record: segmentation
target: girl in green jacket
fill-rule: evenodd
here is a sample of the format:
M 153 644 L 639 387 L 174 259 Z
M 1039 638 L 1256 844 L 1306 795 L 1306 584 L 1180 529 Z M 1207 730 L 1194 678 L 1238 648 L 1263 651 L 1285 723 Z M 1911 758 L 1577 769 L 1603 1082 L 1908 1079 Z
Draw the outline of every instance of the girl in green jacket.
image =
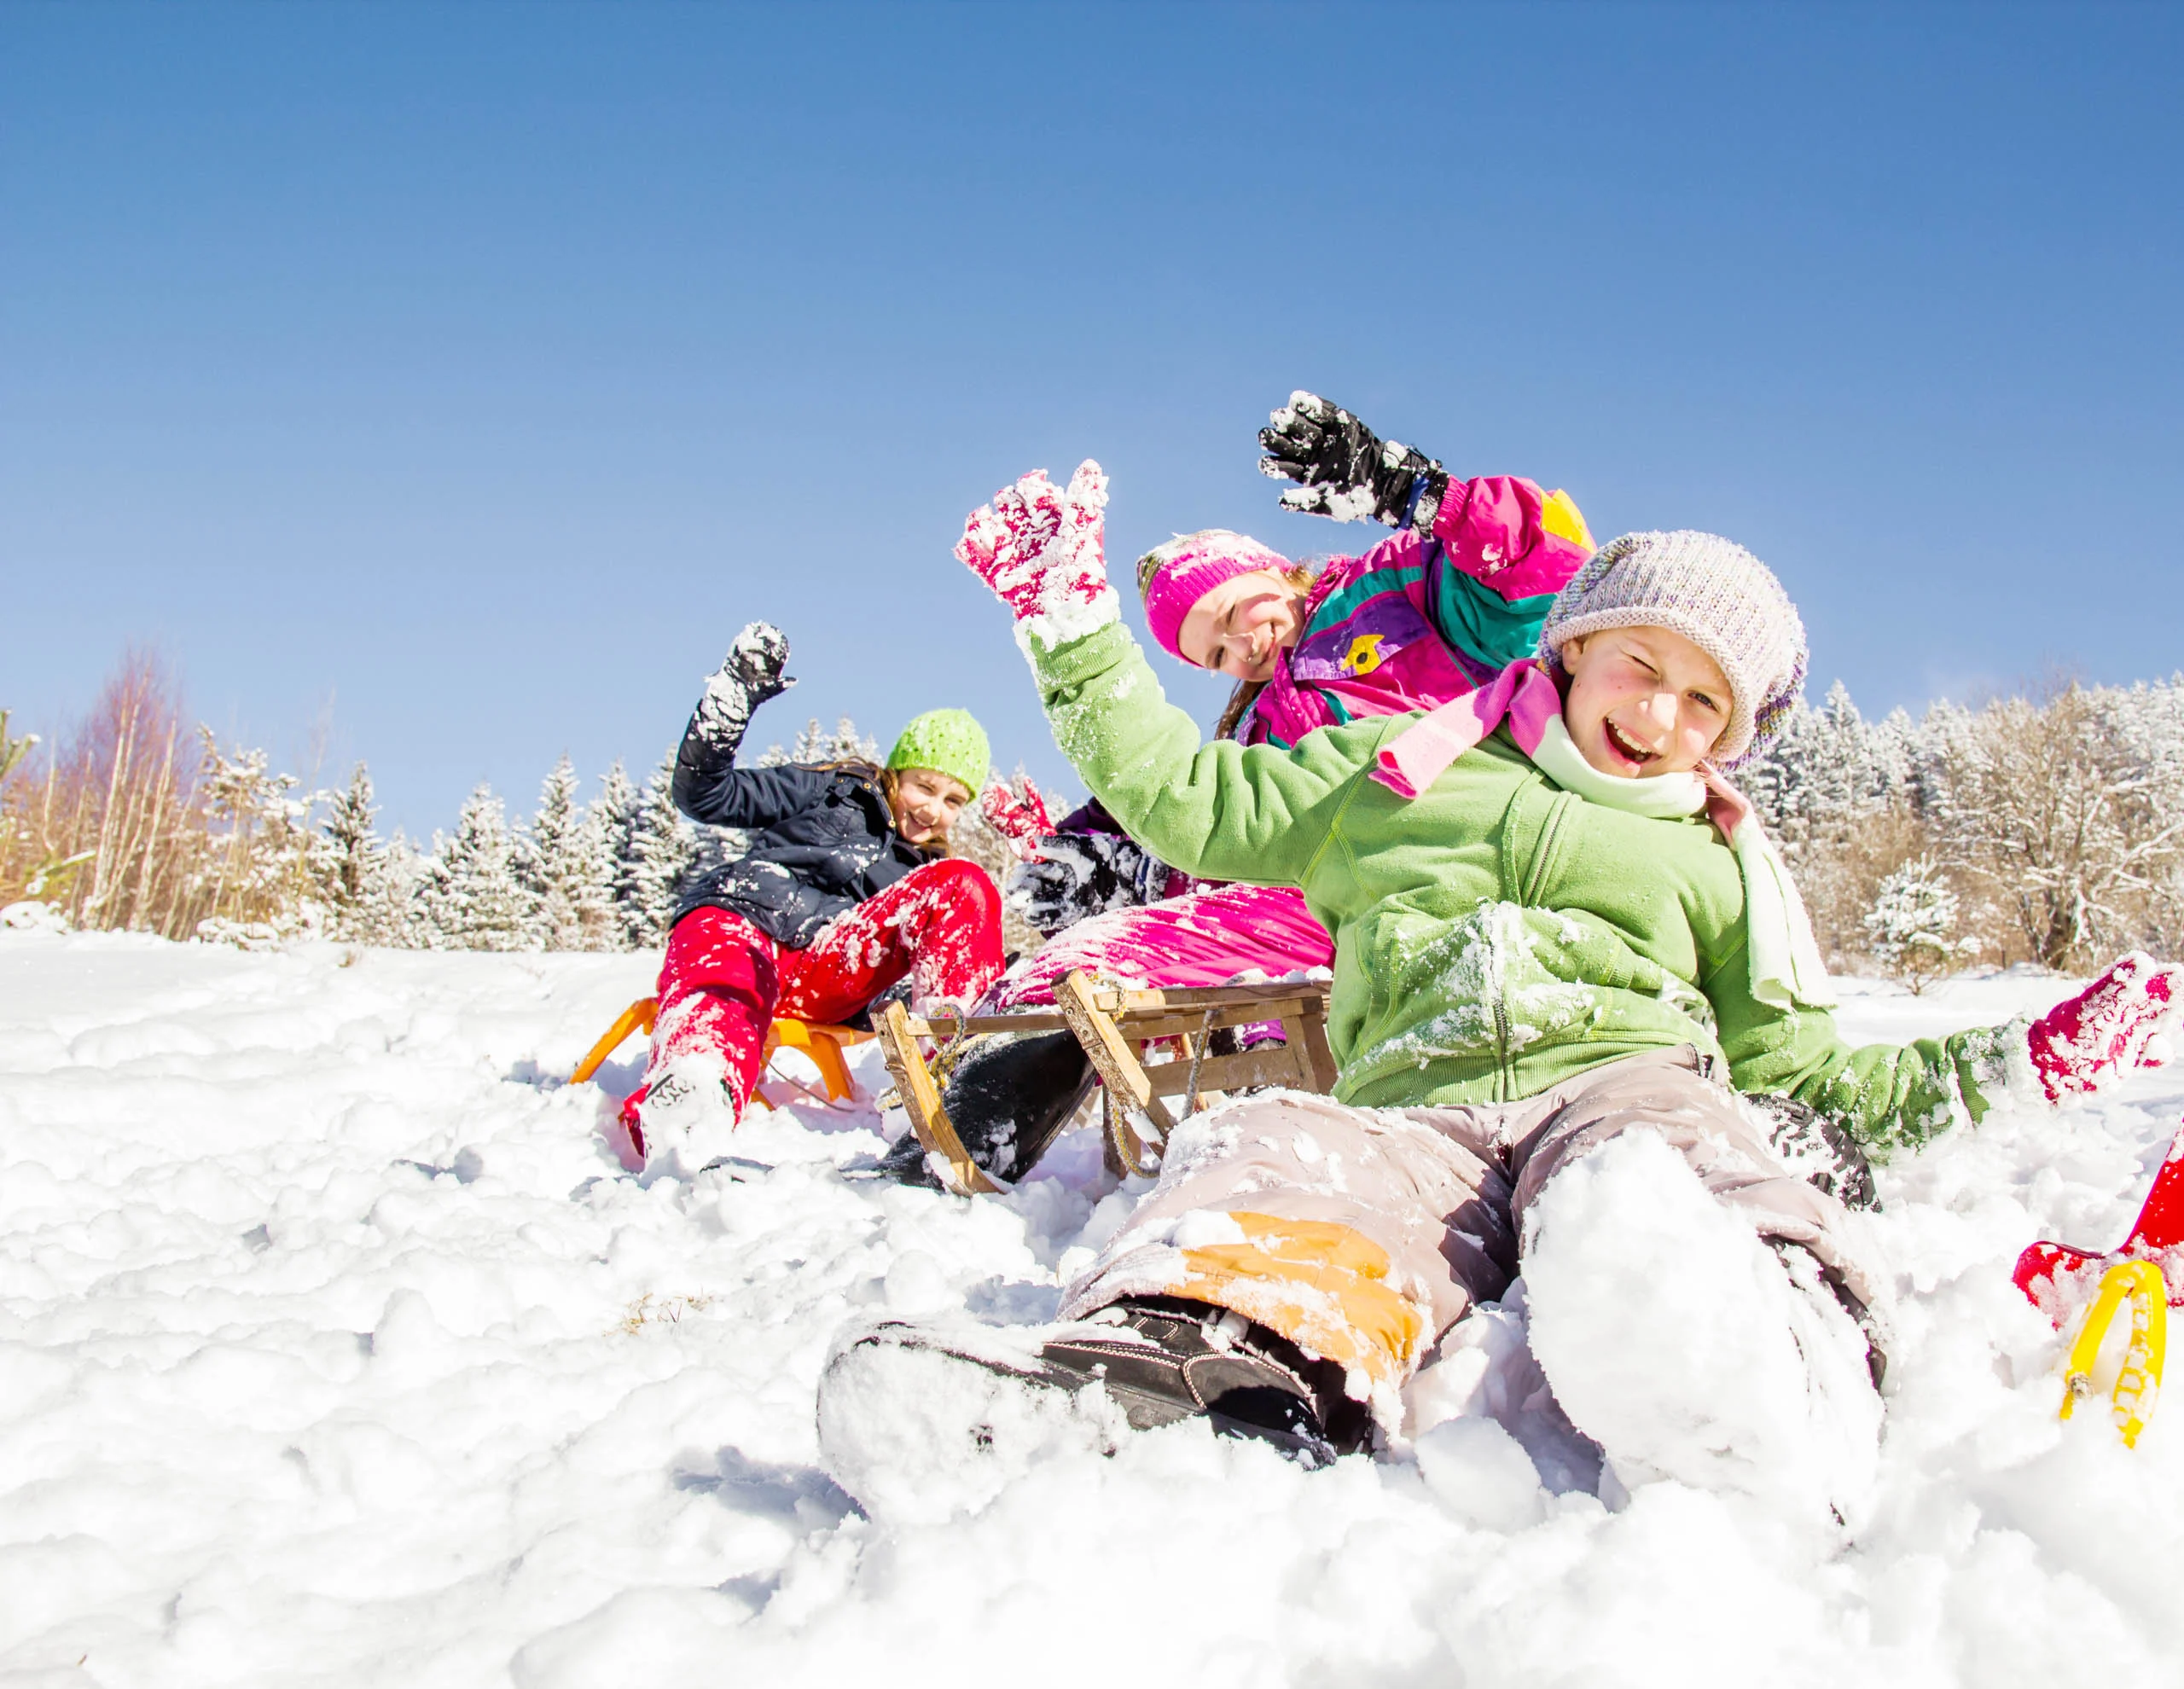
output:
M 1012 607 L 1059 746 L 1134 839 L 1193 875 L 1297 886 L 1337 943 L 1328 1031 L 1340 1074 L 1332 1098 L 1261 1092 L 1191 1120 L 1170 1140 L 1157 1187 L 1066 1294 L 1061 1325 L 1016 1337 L 890 1325 L 841 1349 L 822 1396 L 822 1427 L 845 1478 L 885 1486 L 915 1448 L 945 1448 L 948 1416 L 972 1390 L 984 1445 L 1007 1443 L 1014 1419 L 991 1405 L 996 1376 L 1042 1388 L 1021 1426 L 1045 1425 L 1054 1404 L 1142 1427 L 1196 1413 L 1319 1459 L 1402 1428 L 1402 1388 L 1470 1310 L 1524 1279 L 1531 1344 L 1561 1406 L 1626 1486 L 1662 1477 L 1750 1496 L 1791 1518 L 1854 1523 L 1873 1479 L 1880 1421 L 1879 1272 L 1855 1217 L 1780 1163 L 1736 1093 L 1790 1094 L 1831 1117 L 1878 1156 L 1985 1111 L 1999 1087 L 2052 1106 L 2156 1059 L 2184 997 L 2184 972 L 2134 955 L 2046 1018 L 1896 1047 L 1847 1048 L 1796 888 L 1743 801 L 1720 773 L 1769 732 L 1801 690 L 1807 649 L 1798 614 L 1770 571 L 1744 548 L 1706 533 L 1630 534 L 1598 551 L 1556 599 L 1537 655 L 1438 711 L 1321 728 L 1289 750 L 1200 743 L 1118 620 L 1101 548 L 1105 477 L 1089 462 L 1049 499 L 1007 490 L 971 519 L 959 554 Z M 885 1433 L 853 1423 L 875 1367 L 916 1373 L 917 1422 Z

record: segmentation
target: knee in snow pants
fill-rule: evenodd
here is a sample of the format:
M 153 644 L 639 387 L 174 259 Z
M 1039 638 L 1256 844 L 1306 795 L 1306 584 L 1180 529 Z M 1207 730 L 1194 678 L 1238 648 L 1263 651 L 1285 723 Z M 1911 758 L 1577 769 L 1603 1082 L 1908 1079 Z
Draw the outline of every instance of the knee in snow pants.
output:
M 689 911 L 672 929 L 657 984 L 658 1009 L 647 1080 L 677 1055 L 704 1053 L 721 1058 L 738 1116 L 746 1107 L 764 1066 L 766 1034 L 776 1016 L 831 1024 L 853 1017 L 907 975 L 918 1001 L 972 1001 L 991 985 L 1002 966 L 1000 897 L 990 877 L 973 862 L 945 858 L 923 866 L 832 921 L 808 949 L 784 949 L 744 916 L 708 906 Z M 646 1090 L 642 1087 L 624 1105 L 624 1117 L 633 1122 Z
M 1749 1221 L 1758 1235 L 1802 1244 L 1864 1304 L 1876 1290 L 1857 1253 L 1842 1204 L 1791 1174 L 1690 1048 L 1618 1059 L 1522 1101 L 1439 1108 L 1363 1109 L 1292 1092 L 1252 1096 L 1188 1123 L 1171 1139 L 1156 1189 L 1066 1294 L 1060 1317 L 1079 1319 L 1127 1295 L 1169 1294 L 1225 1307 L 1379 1383 L 1400 1384 L 1474 1303 L 1499 1298 L 1519 1271 L 1525 1212 L 1555 1173 L 1629 1129 L 1651 1129 L 1679 1152 L 1715 1198 Z

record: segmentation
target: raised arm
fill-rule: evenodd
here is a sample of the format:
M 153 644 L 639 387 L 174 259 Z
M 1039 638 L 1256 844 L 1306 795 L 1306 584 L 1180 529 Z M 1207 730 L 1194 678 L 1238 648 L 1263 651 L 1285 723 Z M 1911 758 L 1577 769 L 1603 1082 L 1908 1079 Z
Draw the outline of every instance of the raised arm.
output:
M 1439 461 L 1398 442 L 1385 442 L 1351 413 L 1312 393 L 1298 392 L 1260 432 L 1263 473 L 1298 483 L 1281 495 L 1284 508 L 1347 521 L 1368 517 L 1398 530 L 1399 539 L 1386 543 L 1391 559 L 1409 561 L 1422 576 L 1414 598 L 1447 643 L 1495 670 L 1533 653 L 1547 608 L 1594 548 L 1583 514 L 1568 496 L 1520 477 L 1452 478 Z
M 755 708 L 796 683 L 784 673 L 790 650 L 783 633 L 766 623 L 754 621 L 740 633 L 719 669 L 710 676 L 677 751 L 671 795 L 679 810 L 697 822 L 723 827 L 764 827 L 822 799 L 831 781 L 828 775 L 796 767 L 746 769 L 735 767 L 735 757 Z
M 1022 479 L 969 518 L 957 554 L 1015 613 L 1018 638 L 1031 659 L 1057 744 L 1128 833 L 1168 863 L 1195 875 L 1264 884 L 1301 884 L 1355 778 L 1368 768 L 1385 724 L 1377 720 L 1344 734 L 1316 734 L 1296 754 L 1226 742 L 1202 746 L 1196 723 L 1166 701 L 1149 666 L 1119 620 L 1116 598 L 1106 578 L 1103 547 L 1104 474 L 1088 461 L 1062 492 L 1040 471 Z
M 1167 864 L 1205 879 L 1302 886 L 1344 806 L 1396 717 L 1379 717 L 1310 734 L 1295 750 L 1241 746 L 1230 740 L 1203 745 L 1196 721 L 1165 700 L 1155 675 L 1127 630 L 1116 621 L 1052 652 L 1034 642 L 1031 658 L 1056 744 L 1130 835 Z

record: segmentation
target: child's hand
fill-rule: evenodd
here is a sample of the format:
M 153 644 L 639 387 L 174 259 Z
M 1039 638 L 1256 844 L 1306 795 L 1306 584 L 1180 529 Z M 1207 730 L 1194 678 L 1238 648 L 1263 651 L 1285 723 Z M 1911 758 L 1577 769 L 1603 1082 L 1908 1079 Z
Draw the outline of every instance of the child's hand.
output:
M 1439 462 L 1397 442 L 1384 443 L 1354 415 L 1317 396 L 1299 390 L 1285 407 L 1270 414 L 1270 426 L 1260 431 L 1262 473 L 1301 483 L 1279 497 L 1283 508 L 1347 521 L 1370 517 L 1394 528 L 1409 524 L 1419 532 L 1429 532 L 1449 479 Z
M 2081 993 L 2053 1008 L 2028 1028 L 2029 1054 L 2036 1074 L 2051 1104 L 2106 1089 L 2134 1070 L 2163 1065 L 2172 1054 L 2168 1038 L 2184 1005 L 2184 967 L 2160 962 L 2140 951 L 2125 955 Z
M 756 707 L 797 683 L 783 673 L 789 656 L 789 643 L 780 630 L 765 622 L 752 622 L 738 635 L 719 669 L 710 676 L 690 727 L 717 752 L 734 755 Z
M 1023 779 L 1024 794 L 1020 798 L 1005 783 L 996 781 L 981 795 L 980 810 L 987 822 L 1008 842 L 1019 861 L 1029 861 L 1037 852 L 1040 841 L 1054 831 L 1048 803 L 1027 775 Z
M 772 624 L 761 621 L 747 624 L 734 641 L 719 672 L 736 679 L 748 693 L 753 707 L 786 691 L 797 682 L 784 673 L 791 648 L 785 635 Z
M 1118 908 L 1153 903 L 1169 875 L 1166 866 L 1126 837 L 1116 833 L 1053 834 L 1039 843 L 1039 854 L 1011 870 L 1005 889 L 1006 901 L 1035 928 L 1048 937 L 1080 920 Z
M 1119 615 L 1105 568 L 1102 536 L 1107 480 L 1097 463 L 1089 459 L 1078 467 L 1066 493 L 1055 488 L 1043 469 L 1027 474 L 968 517 L 955 554 L 1009 607 L 1018 624 L 1037 631 L 1049 647 L 1081 636 Z

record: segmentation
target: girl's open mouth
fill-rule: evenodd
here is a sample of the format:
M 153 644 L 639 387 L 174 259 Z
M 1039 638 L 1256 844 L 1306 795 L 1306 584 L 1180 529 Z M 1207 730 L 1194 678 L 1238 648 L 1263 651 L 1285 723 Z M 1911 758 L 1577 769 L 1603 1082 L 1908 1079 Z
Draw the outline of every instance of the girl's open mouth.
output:
M 1612 719 L 1603 717 L 1603 731 L 1611 750 L 1624 760 L 1639 768 L 1658 758 L 1660 754 L 1635 745 L 1621 732 Z

